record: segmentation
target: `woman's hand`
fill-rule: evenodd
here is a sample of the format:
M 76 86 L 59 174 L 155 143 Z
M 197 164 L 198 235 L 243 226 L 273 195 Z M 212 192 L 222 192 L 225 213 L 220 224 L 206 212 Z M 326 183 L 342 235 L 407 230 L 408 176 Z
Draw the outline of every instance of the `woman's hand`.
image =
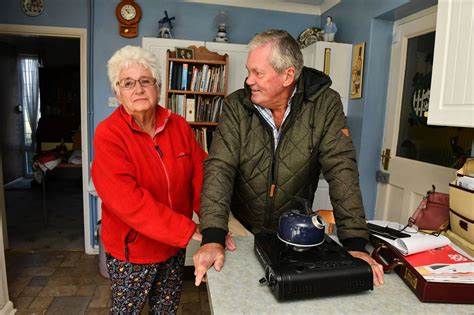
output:
M 199 224 L 196 224 L 196 228 L 192 236 L 192 239 L 198 241 L 202 242 L 202 234 L 200 232 L 199 228 Z
M 230 251 L 235 251 L 236 249 L 237 248 L 231 232 L 228 232 L 227 236 L 226 234 L 225 245 L 225 249 L 229 250 Z

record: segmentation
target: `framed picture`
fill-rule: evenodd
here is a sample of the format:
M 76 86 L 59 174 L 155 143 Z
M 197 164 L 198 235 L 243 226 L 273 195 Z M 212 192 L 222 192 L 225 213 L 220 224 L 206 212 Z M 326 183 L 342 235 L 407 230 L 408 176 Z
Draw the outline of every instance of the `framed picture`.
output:
M 176 47 L 176 58 L 181 59 L 194 59 L 194 52 L 192 48 L 180 48 Z
M 330 72 L 331 54 L 331 48 L 325 48 L 324 58 L 324 62 L 323 71 L 326 75 L 330 76 Z
M 362 98 L 363 78 L 364 57 L 365 47 L 365 42 L 354 45 L 353 50 L 352 62 L 351 81 L 350 98 L 353 99 Z

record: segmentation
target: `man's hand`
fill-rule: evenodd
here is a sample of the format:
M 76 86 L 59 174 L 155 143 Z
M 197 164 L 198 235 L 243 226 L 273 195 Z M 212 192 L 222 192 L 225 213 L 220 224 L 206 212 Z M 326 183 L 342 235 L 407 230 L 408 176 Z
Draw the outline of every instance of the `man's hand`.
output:
M 375 286 L 383 285 L 384 281 L 384 274 L 382 265 L 381 265 L 374 260 L 370 255 L 364 252 L 356 251 L 349 251 L 349 252 L 353 257 L 361 259 L 365 261 L 371 266 L 373 274 L 373 282 Z
M 215 271 L 220 271 L 224 264 L 225 255 L 225 251 L 222 245 L 218 243 L 209 243 L 201 246 L 195 254 L 193 258 L 195 269 L 194 276 L 195 274 L 195 285 L 199 286 L 201 282 L 206 282 L 206 274 L 210 267 L 214 265 Z

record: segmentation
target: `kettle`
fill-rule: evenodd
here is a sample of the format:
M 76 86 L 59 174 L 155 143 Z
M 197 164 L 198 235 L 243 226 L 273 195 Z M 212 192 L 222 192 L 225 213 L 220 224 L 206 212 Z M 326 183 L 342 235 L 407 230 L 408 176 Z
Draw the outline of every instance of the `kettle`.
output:
M 313 212 L 310 207 L 308 200 L 298 197 L 292 197 L 292 199 L 301 203 L 304 209 L 293 209 L 286 212 L 280 216 L 279 221 L 277 236 L 282 242 L 298 247 L 310 247 L 317 246 L 323 243 L 325 232 L 325 221 L 323 217 Z

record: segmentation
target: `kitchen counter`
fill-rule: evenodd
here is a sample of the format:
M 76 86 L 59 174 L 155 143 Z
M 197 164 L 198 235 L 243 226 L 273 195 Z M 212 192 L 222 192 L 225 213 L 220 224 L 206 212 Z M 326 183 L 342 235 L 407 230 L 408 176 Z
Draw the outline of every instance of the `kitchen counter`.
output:
M 208 280 L 207 285 L 211 312 L 218 315 L 225 314 L 325 314 L 354 314 L 358 313 L 371 314 L 474 314 L 474 305 L 427 303 L 420 302 L 415 295 L 395 273 L 385 275 L 385 284 L 379 287 L 374 287 L 374 291 L 368 291 L 351 295 L 316 298 L 305 300 L 286 302 L 278 302 L 271 293 L 268 286 L 259 284 L 259 279 L 264 276 L 264 270 L 254 253 L 253 244 L 253 235 L 244 237 L 235 237 L 237 250 L 233 252 L 226 251 L 226 258 L 224 267 L 221 272 L 217 272 L 212 268 L 208 272 Z

